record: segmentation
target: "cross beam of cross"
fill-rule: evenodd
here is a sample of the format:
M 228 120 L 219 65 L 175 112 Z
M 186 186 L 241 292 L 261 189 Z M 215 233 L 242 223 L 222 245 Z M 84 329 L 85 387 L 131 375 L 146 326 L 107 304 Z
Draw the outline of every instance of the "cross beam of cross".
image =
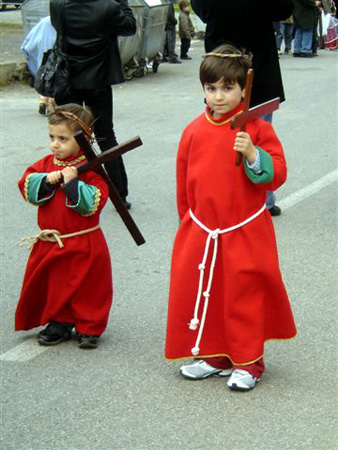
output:
M 99 173 L 109 186 L 109 197 L 121 218 L 137 245 L 141 245 L 145 243 L 145 240 L 125 205 L 114 184 L 111 180 L 102 166 L 102 164 L 115 158 L 143 144 L 139 136 L 114 147 L 97 156 L 94 150 L 81 130 L 78 130 L 74 136 L 78 144 L 85 155 L 88 161 L 77 166 L 78 173 L 83 173 L 87 171 L 95 169 Z
M 231 128 L 234 129 L 239 127 L 241 132 L 246 130 L 246 124 L 254 120 L 255 119 L 260 118 L 270 113 L 279 108 L 280 98 L 278 97 L 249 109 L 250 104 L 254 73 L 253 69 L 249 69 L 247 75 L 244 97 L 243 108 L 242 112 L 234 118 L 231 123 Z M 242 155 L 240 152 L 236 152 L 236 165 L 240 167 L 242 159 Z

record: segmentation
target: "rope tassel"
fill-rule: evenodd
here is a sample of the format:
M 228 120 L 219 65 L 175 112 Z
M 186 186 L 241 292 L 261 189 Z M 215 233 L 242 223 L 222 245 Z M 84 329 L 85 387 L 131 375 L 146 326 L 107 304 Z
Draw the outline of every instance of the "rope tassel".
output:
M 242 222 L 226 229 L 220 229 L 210 230 L 201 222 L 197 219 L 191 210 L 189 210 L 192 220 L 208 234 L 206 241 L 204 253 L 202 261 L 197 268 L 200 272 L 198 290 L 195 305 L 193 318 L 189 321 L 189 330 L 195 330 L 199 327 L 198 334 L 196 340 L 195 345 L 191 350 L 192 356 L 197 356 L 200 351 L 199 347 L 203 332 L 208 308 L 212 283 L 218 248 L 218 239 L 220 234 L 224 234 L 239 228 L 250 222 L 260 215 L 265 210 L 266 206 L 265 203 L 260 210 Z M 214 239 L 213 253 L 209 271 L 209 275 L 206 290 L 203 292 L 204 302 L 201 320 L 199 320 L 198 315 L 202 294 L 204 277 L 206 266 L 206 261 L 208 257 L 210 247 L 211 239 Z

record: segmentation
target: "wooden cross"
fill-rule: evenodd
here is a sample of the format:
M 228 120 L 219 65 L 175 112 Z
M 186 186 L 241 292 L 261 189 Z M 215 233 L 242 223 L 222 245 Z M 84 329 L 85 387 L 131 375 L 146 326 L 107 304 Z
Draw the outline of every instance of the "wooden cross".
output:
M 141 245 L 145 243 L 145 240 L 125 205 L 114 184 L 111 180 L 102 166 L 102 164 L 123 154 L 143 144 L 139 136 L 132 139 L 103 152 L 97 156 L 94 150 L 81 130 L 78 130 L 74 136 L 78 144 L 85 155 L 88 161 L 80 164 L 76 166 L 79 174 L 95 169 L 107 183 L 109 188 L 109 196 L 116 210 L 132 236 L 137 245 Z
M 234 129 L 239 127 L 241 131 L 245 131 L 247 123 L 255 119 L 260 118 L 278 109 L 280 101 L 279 97 L 249 109 L 250 104 L 254 73 L 253 69 L 249 69 L 247 75 L 246 83 L 245 87 L 244 102 L 243 109 L 241 113 L 232 119 L 231 124 L 231 128 Z M 240 167 L 242 159 L 242 155 L 240 152 L 236 152 L 236 165 Z

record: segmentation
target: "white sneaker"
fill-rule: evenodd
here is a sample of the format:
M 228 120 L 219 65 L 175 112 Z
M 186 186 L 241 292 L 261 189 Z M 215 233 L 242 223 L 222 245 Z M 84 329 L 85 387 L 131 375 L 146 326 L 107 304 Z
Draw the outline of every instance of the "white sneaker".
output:
M 199 360 L 189 365 L 185 365 L 180 368 L 180 373 L 185 377 L 191 379 L 204 379 L 210 376 L 217 375 L 221 377 L 225 377 L 230 376 L 233 371 L 233 368 L 223 370 L 219 369 L 213 367 L 203 360 Z
M 235 390 L 247 391 L 252 389 L 254 388 L 256 384 L 260 379 L 255 377 L 248 372 L 248 371 L 240 369 L 235 369 L 227 383 L 227 385 L 230 389 Z

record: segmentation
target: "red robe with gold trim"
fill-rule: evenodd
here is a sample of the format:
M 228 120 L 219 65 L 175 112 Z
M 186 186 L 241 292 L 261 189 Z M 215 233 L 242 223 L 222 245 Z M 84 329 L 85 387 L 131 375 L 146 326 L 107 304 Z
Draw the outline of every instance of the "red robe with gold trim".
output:
M 286 178 L 286 165 L 282 147 L 271 125 L 260 120 L 249 123 L 246 128 L 255 146 L 263 150 L 273 169 L 272 181 L 261 184 L 257 175 L 255 183 L 249 178 L 244 169 L 245 160 L 240 167 L 235 165 L 234 139 L 238 131 L 230 128 L 229 118 L 240 110 L 241 106 L 216 121 L 212 118 L 208 109 L 188 126 L 183 133 L 177 155 L 177 204 L 181 223 L 176 236 L 172 258 L 166 345 L 165 353 L 167 359 L 180 359 L 193 357 L 191 350 L 195 345 L 199 329 L 189 330 L 189 322 L 193 317 L 199 281 L 199 268 L 205 249 L 207 233 L 191 219 L 189 209 L 210 230 L 228 228 L 242 222 L 260 210 L 265 203 L 267 190 L 275 190 L 283 184 Z M 273 224 L 269 212 L 266 210 L 251 222 L 233 231 L 219 236 L 217 256 L 204 328 L 201 338 L 199 358 L 221 355 L 229 357 L 234 364 L 245 365 L 260 359 L 264 351 L 264 342 L 270 339 L 287 339 L 296 336 L 296 331 L 293 316 L 280 271 Z M 198 315 L 201 320 L 204 298 L 202 297 Z M 206 275 L 210 269 L 211 251 L 206 266 Z M 208 277 L 204 276 L 204 292 Z
M 39 240 L 34 246 L 29 257 L 20 296 L 15 315 L 15 330 L 27 330 L 47 323 L 52 320 L 73 323 L 80 334 L 99 335 L 105 330 L 112 301 L 112 275 L 109 251 L 102 231 L 99 229 L 86 234 L 69 238 L 63 240 L 64 247 L 60 248 L 57 242 L 46 242 Z M 40 229 L 54 229 L 59 231 L 61 235 L 76 232 L 94 227 L 99 223 L 99 215 L 108 198 L 108 186 L 100 175 L 92 171 L 80 175 L 78 184 L 79 200 L 77 205 L 72 205 L 59 185 L 52 195 L 38 199 L 39 186 L 44 174 L 63 169 L 64 163 L 71 165 L 84 161 L 85 157 L 80 152 L 80 157 L 72 158 L 62 161 L 56 161 L 52 155 L 43 158 L 28 168 L 19 182 L 19 188 L 25 200 L 38 206 L 38 224 Z

